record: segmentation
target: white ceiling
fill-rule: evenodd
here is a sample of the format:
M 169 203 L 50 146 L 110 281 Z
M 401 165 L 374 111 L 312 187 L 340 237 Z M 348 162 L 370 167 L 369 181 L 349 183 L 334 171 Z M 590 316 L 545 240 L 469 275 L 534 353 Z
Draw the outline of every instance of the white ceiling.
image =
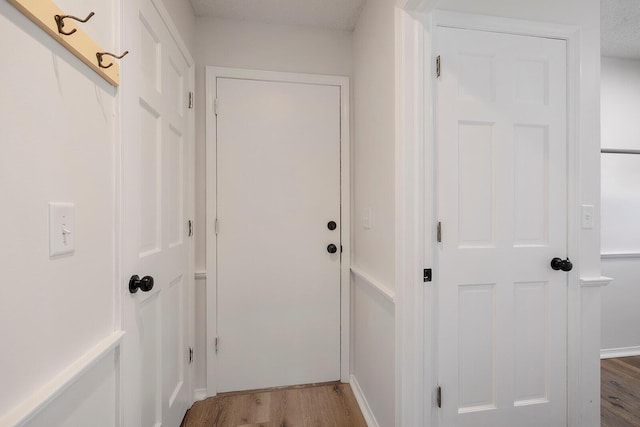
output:
M 601 0 L 601 33 L 602 55 L 609 56 L 640 59 L 640 0 Z
M 280 24 L 306 26 L 337 30 L 353 31 L 365 1 L 366 0 L 190 0 L 197 16 L 203 16 L 225 18 Z
M 353 31 L 355 25 L 366 0 L 190 0 L 197 16 L 216 17 L 279 24 L 306 26 L 338 30 Z M 601 31 L 602 55 L 609 56 L 640 59 L 640 0 L 601 0 Z

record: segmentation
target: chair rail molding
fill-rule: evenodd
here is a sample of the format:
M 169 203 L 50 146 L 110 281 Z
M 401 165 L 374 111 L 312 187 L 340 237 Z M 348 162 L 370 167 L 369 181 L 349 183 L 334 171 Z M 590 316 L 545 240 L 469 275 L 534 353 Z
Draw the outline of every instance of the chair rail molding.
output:
M 613 280 L 612 278 L 604 276 L 598 276 L 596 277 L 581 277 L 580 280 L 581 287 L 604 287 L 609 285 Z
M 640 259 L 640 252 L 605 252 L 601 253 L 601 260 L 612 259 Z
M 350 270 L 353 275 L 358 278 L 372 289 L 373 289 L 386 299 L 393 304 L 395 304 L 395 292 L 387 286 L 373 278 L 366 273 L 360 268 L 356 266 L 351 266 Z

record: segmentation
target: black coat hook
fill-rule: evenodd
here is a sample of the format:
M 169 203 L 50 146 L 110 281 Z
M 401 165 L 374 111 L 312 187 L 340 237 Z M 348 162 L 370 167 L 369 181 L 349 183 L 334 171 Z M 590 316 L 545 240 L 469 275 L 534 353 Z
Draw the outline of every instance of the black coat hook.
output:
M 129 51 L 125 51 L 124 53 L 119 56 L 108 52 L 97 52 L 96 55 L 98 62 L 99 67 L 102 68 L 110 68 L 113 64 L 113 62 L 109 63 L 108 65 L 104 65 L 102 61 L 103 61 L 103 56 L 108 56 L 112 57 L 116 59 L 121 59 L 129 53 Z
M 55 19 L 58 29 L 58 33 L 65 35 L 71 35 L 73 34 L 78 30 L 74 29 L 69 32 L 63 31 L 64 23 L 64 19 L 72 19 L 82 23 L 86 22 L 96 14 L 92 12 L 84 19 L 83 19 L 70 15 L 55 15 Z

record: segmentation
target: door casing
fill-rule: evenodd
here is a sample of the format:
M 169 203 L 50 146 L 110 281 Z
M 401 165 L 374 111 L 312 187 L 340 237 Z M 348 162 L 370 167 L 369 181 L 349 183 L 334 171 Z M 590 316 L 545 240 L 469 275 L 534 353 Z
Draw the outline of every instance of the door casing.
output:
M 436 307 L 437 280 L 422 287 L 422 268 L 437 267 L 434 263 L 436 221 L 435 128 L 437 113 L 434 94 L 435 74 L 435 30 L 437 26 L 560 39 L 567 42 L 567 139 L 568 250 L 575 268 L 568 274 L 568 360 L 573 362 L 568 365 L 567 376 L 568 380 L 567 395 L 568 426 L 580 427 L 582 393 L 581 384 L 581 365 L 586 356 L 582 354 L 581 313 L 581 288 L 580 271 L 579 176 L 580 147 L 578 142 L 580 42 L 580 31 L 578 27 L 433 10 L 438 1 L 399 1 L 396 16 L 398 59 L 396 63 L 397 88 L 396 175 L 397 224 L 396 251 L 396 426 L 421 425 L 439 426 L 439 420 L 435 397 L 437 388 Z
M 350 182 L 350 91 L 349 77 L 278 72 L 207 66 L 206 71 L 206 164 L 206 227 L 207 231 L 206 248 L 207 284 L 206 316 L 207 332 L 206 338 L 207 352 L 207 396 L 215 396 L 217 391 L 216 374 L 215 331 L 217 330 L 217 314 L 216 251 L 215 224 L 217 215 L 216 196 L 216 182 L 217 178 L 216 161 L 216 118 L 215 114 L 216 82 L 217 77 L 296 83 L 334 85 L 340 87 L 340 137 L 341 141 L 340 152 L 340 195 L 341 213 L 340 221 L 342 229 L 341 243 L 343 248 L 340 269 L 340 293 L 341 297 L 340 310 L 340 381 L 349 383 L 350 369 L 350 295 L 351 233 L 350 221 L 351 217 L 350 208 L 351 203 Z

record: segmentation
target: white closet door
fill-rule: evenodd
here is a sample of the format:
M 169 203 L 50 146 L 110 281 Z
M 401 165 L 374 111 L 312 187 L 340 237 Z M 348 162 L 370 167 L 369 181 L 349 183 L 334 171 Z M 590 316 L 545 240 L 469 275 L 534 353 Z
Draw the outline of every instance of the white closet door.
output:
M 437 251 L 438 321 L 438 380 L 442 390 L 441 426 L 514 427 L 566 427 L 567 301 L 567 272 L 550 268 L 552 258 L 567 258 L 567 214 L 566 45 L 559 40 L 439 27 L 437 31 L 437 54 L 441 56 L 441 76 L 436 83 L 437 97 L 438 206 L 442 240 Z
M 132 0 L 123 3 L 126 20 L 124 45 L 132 52 L 122 61 L 123 80 L 120 88 L 122 99 L 122 188 L 123 202 L 122 267 L 124 275 L 124 328 L 127 332 L 123 345 L 123 402 L 126 426 L 179 426 L 191 402 L 189 352 L 189 320 L 192 279 L 191 255 L 192 239 L 189 235 L 188 221 L 193 143 L 189 128 L 192 111 L 188 107 L 188 94 L 192 84 L 189 66 L 158 11 L 150 0 Z M 153 278 L 153 288 L 149 290 L 142 281 L 142 288 L 133 293 L 129 291 L 127 281 L 134 275 Z

